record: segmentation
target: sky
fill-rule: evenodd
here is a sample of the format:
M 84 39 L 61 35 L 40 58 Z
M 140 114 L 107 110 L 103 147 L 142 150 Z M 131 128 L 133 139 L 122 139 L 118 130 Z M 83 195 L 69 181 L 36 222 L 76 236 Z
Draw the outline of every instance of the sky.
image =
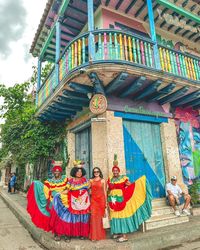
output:
M 25 81 L 31 77 L 32 71 L 32 66 L 37 64 L 37 59 L 34 59 L 29 52 L 32 42 L 38 26 L 44 10 L 47 0 L 0 0 L 0 84 L 4 84 L 7 86 L 12 86 L 17 83 L 21 83 Z

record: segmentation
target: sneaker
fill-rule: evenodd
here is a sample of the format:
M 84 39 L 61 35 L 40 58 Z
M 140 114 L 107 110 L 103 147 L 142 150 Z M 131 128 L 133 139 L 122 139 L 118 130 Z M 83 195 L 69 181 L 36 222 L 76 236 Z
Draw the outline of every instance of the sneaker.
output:
M 189 210 L 184 209 L 183 208 L 182 213 L 188 216 L 192 214 L 188 211 Z
M 180 214 L 179 210 L 175 210 L 174 214 L 177 216 L 180 216 Z

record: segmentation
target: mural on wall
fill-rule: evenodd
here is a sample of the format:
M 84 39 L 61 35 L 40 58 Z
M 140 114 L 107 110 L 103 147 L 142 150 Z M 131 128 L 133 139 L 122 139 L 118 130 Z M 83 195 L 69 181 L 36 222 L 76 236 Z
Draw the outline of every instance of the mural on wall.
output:
M 200 178 L 200 122 L 198 116 L 199 115 L 198 111 L 192 110 L 192 108 L 183 109 L 179 108 L 178 107 L 175 111 L 175 116 L 177 128 L 178 137 L 179 141 L 179 150 L 180 158 L 182 169 L 183 177 L 184 181 L 187 185 L 191 185 L 195 179 Z

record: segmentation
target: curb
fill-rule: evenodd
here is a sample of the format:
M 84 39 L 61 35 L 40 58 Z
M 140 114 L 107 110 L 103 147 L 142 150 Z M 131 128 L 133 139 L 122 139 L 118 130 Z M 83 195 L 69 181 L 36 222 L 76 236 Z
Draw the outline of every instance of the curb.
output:
M 179 245 L 185 242 L 192 241 L 196 240 L 200 238 L 199 230 L 200 226 L 200 221 L 196 216 L 196 221 L 191 223 L 185 223 L 176 225 L 174 229 L 172 225 L 164 228 L 152 230 L 145 233 L 137 232 L 133 234 L 129 237 L 130 239 L 127 243 L 117 244 L 112 240 L 108 239 L 94 243 L 88 240 L 83 241 L 75 239 L 68 243 L 63 242 L 65 241 L 55 242 L 51 233 L 47 233 L 40 229 L 34 226 L 29 216 L 24 208 L 10 197 L 3 192 L 0 191 L 0 195 L 4 201 L 10 209 L 16 216 L 23 226 L 27 229 L 34 239 L 38 242 L 45 248 L 51 250 L 55 250 L 57 249 L 62 250 L 66 249 L 71 250 L 96 250 L 94 249 L 103 250 L 109 250 L 113 249 L 118 250 L 145 250 L 149 249 L 154 250 L 162 249 Z

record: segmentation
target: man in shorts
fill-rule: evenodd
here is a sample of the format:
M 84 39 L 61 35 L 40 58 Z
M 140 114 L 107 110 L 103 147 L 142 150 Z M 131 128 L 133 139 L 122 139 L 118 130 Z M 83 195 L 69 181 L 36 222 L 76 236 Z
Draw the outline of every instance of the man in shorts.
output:
M 191 200 L 191 196 L 189 194 L 185 194 L 181 189 L 179 185 L 177 183 L 177 178 L 176 176 L 172 176 L 171 178 L 171 182 L 166 185 L 166 196 L 169 203 L 172 207 L 176 216 L 180 216 L 180 212 L 179 209 L 176 208 L 176 205 L 180 205 L 184 204 L 183 208 L 182 213 L 189 216 L 190 214 L 190 213 L 187 209 L 189 205 Z

